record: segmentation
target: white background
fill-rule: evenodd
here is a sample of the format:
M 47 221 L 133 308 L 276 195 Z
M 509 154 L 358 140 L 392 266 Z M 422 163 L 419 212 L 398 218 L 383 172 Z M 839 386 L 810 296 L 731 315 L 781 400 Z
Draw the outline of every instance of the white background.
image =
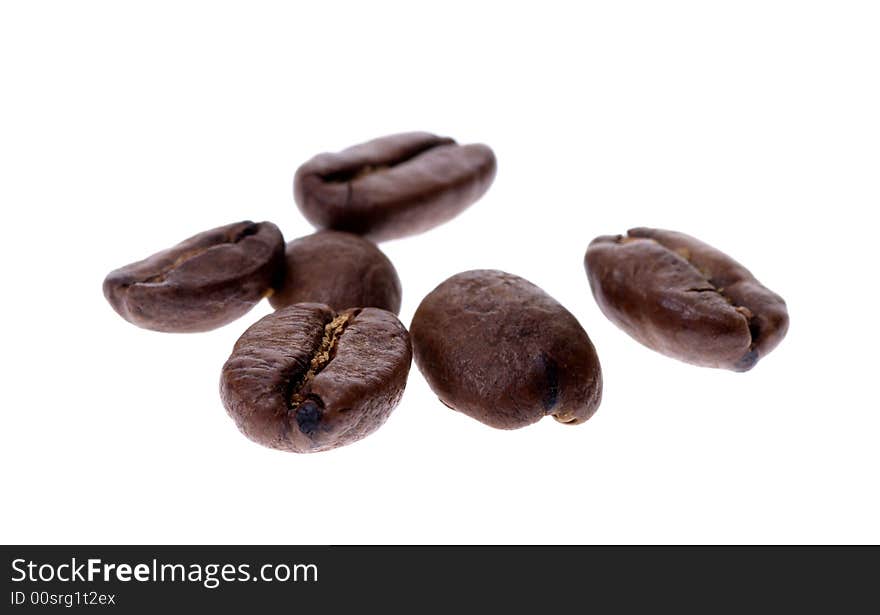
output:
M 1 542 L 136 543 L 880 542 L 880 409 L 877 402 L 877 262 L 875 213 L 880 202 L 880 23 L 876 2 L 761 2 L 453 3 L 237 3 L 6 2 L 0 10 L 0 197 L 3 212 L 2 475 Z M 606 382 L 604 403 L 591 421 L 573 429 L 548 420 L 515 432 L 496 431 L 440 405 L 414 366 L 404 399 L 383 429 L 351 447 L 306 457 L 262 449 L 239 434 L 218 400 L 219 371 L 238 335 L 270 309 L 265 302 L 237 322 L 207 334 L 169 335 L 140 330 L 119 318 L 102 298 L 101 281 L 107 272 L 211 227 L 243 219 L 275 221 L 289 239 L 311 232 L 292 201 L 291 180 L 297 166 L 314 154 L 403 130 L 426 130 L 492 145 L 500 162 L 497 180 L 485 198 L 452 222 L 423 235 L 381 245 L 398 268 L 405 292 L 401 319 L 408 324 L 421 298 L 447 276 L 469 268 L 501 268 L 539 284 L 579 317 L 598 349 Z M 591 238 L 640 225 L 666 227 L 691 233 L 738 258 L 790 304 L 791 332 L 781 346 L 747 375 L 697 368 L 669 360 L 635 343 L 602 316 L 589 292 L 581 258 Z

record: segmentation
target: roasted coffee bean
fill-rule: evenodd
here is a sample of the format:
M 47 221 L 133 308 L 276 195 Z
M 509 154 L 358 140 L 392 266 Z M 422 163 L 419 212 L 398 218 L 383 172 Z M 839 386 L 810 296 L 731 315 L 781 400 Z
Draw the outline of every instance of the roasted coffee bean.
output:
M 337 312 L 322 304 L 295 304 L 266 316 L 251 327 L 240 337 L 222 370 L 221 395 L 225 407 L 239 428 L 249 439 L 268 447 L 298 453 L 323 451 L 351 443 L 368 435 L 382 425 L 400 400 L 407 380 L 412 354 L 408 332 L 392 313 L 374 307 Z
M 520 277 L 494 270 L 476 270 L 458 274 L 444 281 L 423 300 L 414 317 L 411 328 L 415 360 L 430 386 L 444 404 L 494 427 L 509 429 L 528 425 L 548 414 L 565 424 L 583 423 L 593 415 L 601 402 L 602 380 L 600 364 L 590 339 L 575 317 L 541 289 Z
M 296 303 L 323 303 L 338 311 L 355 307 L 376 307 L 398 314 L 401 303 L 401 285 L 396 271 L 390 260 L 371 242 L 354 234 L 332 231 L 322 231 L 288 242 L 286 249 L 286 272 L 284 280 L 268 301 L 277 309 Z
M 585 266 L 592 291 L 601 309 L 609 319 L 639 342 L 663 354 L 696 365 L 742 371 L 752 368 L 759 359 L 775 348 L 786 334 L 789 322 L 786 305 L 782 298 L 759 283 L 749 271 L 727 255 L 688 235 L 666 230 L 638 228 L 629 231 L 627 236 L 604 236 L 593 240 L 586 253 Z
M 337 153 L 324 153 L 316 156 L 297 169 L 294 184 L 295 200 L 306 218 L 317 227 L 346 231 L 366 236 L 376 242 L 419 233 L 452 219 L 477 200 L 487 191 L 495 176 L 496 162 L 494 154 L 488 146 L 480 144 L 458 145 L 453 139 L 422 132 L 413 132 L 387 136 L 354 146 Z
M 211 330 L 226 324 L 245 314 L 268 293 L 283 274 L 284 260 L 284 240 L 278 228 L 272 223 L 243 221 L 200 233 L 166 250 L 111 272 L 103 282 L 104 295 L 116 311 L 128 321 L 143 328 L 166 332 L 195 332 Z

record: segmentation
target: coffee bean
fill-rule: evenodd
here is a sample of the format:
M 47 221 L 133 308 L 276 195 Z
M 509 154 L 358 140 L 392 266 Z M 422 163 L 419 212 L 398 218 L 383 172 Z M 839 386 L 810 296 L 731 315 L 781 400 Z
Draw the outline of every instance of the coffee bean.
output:
M 284 242 L 280 230 L 270 222 L 256 223 L 245 221 L 220 227 L 195 235 L 173 247 L 111 272 L 105 279 L 103 285 L 104 295 L 116 311 L 128 321 L 143 328 L 166 332 L 194 332 L 211 330 L 226 324 L 243 315 L 268 293 L 284 271 Z
M 401 286 L 396 270 L 388 258 L 371 242 L 357 235 L 333 231 L 322 231 L 291 241 L 286 248 L 286 275 L 280 286 L 269 299 L 271 305 L 277 309 L 296 303 L 323 303 L 338 311 L 355 307 L 376 307 L 398 314 L 401 303 Z
M 295 200 L 307 219 L 318 227 L 346 231 L 366 236 L 376 242 L 419 233 L 450 220 L 480 198 L 493 182 L 497 162 L 491 149 L 483 144 L 459 145 L 452 139 L 422 132 L 413 132 L 387 136 L 354 146 L 337 153 L 324 153 L 316 156 L 297 169 L 294 184 Z
M 374 307 L 337 312 L 322 304 L 295 304 L 268 315 L 249 328 L 239 339 L 221 372 L 221 398 L 229 414 L 248 438 L 267 447 L 301 453 L 329 450 L 361 439 L 382 425 L 400 400 L 407 380 L 412 354 L 408 332 L 392 313 Z
M 627 236 L 604 236 L 593 240 L 586 253 L 585 266 L 592 291 L 600 307 L 609 319 L 639 342 L 663 354 L 696 365 L 742 371 L 746 371 L 779 344 L 787 332 L 789 322 L 786 305 L 782 298 L 759 283 L 747 269 L 727 255 L 692 237 L 681 233 L 659 229 L 637 228 L 629 231 Z
M 582 423 L 593 415 L 601 402 L 602 380 L 600 364 L 590 339 L 575 317 L 540 288 L 517 276 L 495 270 L 476 270 L 458 274 L 444 281 L 423 300 L 414 317 L 411 328 L 415 360 L 430 386 L 444 404 L 496 428 L 518 428 L 535 422 L 547 414 L 566 424 Z

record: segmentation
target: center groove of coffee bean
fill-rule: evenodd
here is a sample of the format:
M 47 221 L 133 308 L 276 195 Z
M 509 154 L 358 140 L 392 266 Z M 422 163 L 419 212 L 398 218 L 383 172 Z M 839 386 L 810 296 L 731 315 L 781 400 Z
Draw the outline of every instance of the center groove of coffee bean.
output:
M 329 183 L 349 183 L 371 174 L 383 171 L 408 162 L 433 149 L 445 145 L 449 143 L 431 143 L 420 149 L 400 158 L 376 164 L 366 164 L 361 166 L 339 171 L 322 176 L 322 180 Z
M 255 235 L 258 231 L 257 224 L 250 224 L 236 233 L 226 237 L 224 241 L 219 242 L 209 246 L 197 248 L 186 252 L 180 255 L 170 264 L 162 268 L 156 273 L 138 282 L 142 284 L 155 283 L 159 283 L 163 282 L 168 274 L 179 267 L 185 262 L 194 258 L 218 246 L 229 244 L 235 244 L 247 237 Z
M 312 381 L 335 357 L 338 341 L 346 328 L 352 322 L 359 312 L 359 310 L 352 312 L 348 312 L 337 316 L 325 325 L 323 337 L 318 347 L 312 355 L 308 368 L 298 381 L 292 385 L 289 403 L 291 408 L 297 408 L 297 421 L 299 421 L 299 406 L 315 404 L 315 400 L 307 399 L 307 392 Z
M 352 177 L 350 181 L 354 181 L 360 178 L 373 173 L 382 171 L 391 168 L 389 165 L 379 164 L 381 165 L 367 165 L 363 167 Z

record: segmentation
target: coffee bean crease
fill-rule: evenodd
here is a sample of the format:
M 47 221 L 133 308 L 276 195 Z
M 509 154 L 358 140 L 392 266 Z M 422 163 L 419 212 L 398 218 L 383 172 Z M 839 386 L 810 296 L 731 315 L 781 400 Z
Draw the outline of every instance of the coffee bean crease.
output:
M 356 317 L 360 310 L 354 310 L 339 315 L 325 325 L 324 334 L 319 346 L 314 351 L 309 361 L 308 368 L 302 376 L 293 383 L 290 396 L 290 404 L 294 409 L 308 397 L 309 386 L 315 377 L 332 361 L 335 356 L 338 342 L 346 328 Z M 323 403 L 318 397 L 314 402 Z
M 125 285 L 129 286 L 132 284 L 147 284 L 164 282 L 168 274 L 181 266 L 186 262 L 226 245 L 239 243 L 242 239 L 256 234 L 257 230 L 256 224 L 251 224 L 239 231 L 231 230 L 229 235 L 225 240 L 211 246 L 199 247 L 185 252 L 180 255 L 172 262 L 162 267 L 153 276 L 148 276 L 141 280 L 135 280 Z

